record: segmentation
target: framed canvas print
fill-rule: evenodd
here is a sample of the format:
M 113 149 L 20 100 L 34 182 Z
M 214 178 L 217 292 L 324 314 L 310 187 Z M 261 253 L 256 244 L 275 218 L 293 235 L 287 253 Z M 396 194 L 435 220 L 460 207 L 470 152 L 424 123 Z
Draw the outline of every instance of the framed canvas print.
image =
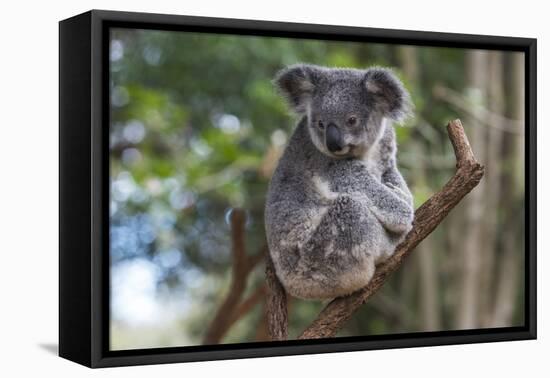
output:
M 534 39 L 103 11 L 94 10 L 60 22 L 60 186 L 59 355 L 90 367 L 99 367 L 529 339 L 536 338 L 536 153 L 536 43 Z

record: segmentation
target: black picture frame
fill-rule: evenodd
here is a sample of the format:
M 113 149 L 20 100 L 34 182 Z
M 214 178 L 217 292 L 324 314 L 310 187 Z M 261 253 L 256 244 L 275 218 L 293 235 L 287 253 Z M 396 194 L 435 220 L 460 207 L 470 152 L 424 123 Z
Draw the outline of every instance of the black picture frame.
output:
M 101 367 L 319 353 L 532 339 L 536 338 L 536 63 L 536 39 L 396 30 L 275 22 L 93 10 L 59 22 L 59 169 L 59 213 L 59 356 L 90 367 Z M 108 90 L 108 29 L 117 26 L 145 29 L 192 31 L 250 35 L 313 38 L 331 40 L 358 41 L 519 51 L 525 52 L 525 61 L 526 224 L 525 325 L 516 327 L 416 333 L 376 336 L 340 337 L 331 339 L 275 341 L 271 342 L 109 351 L 108 336 L 109 307 L 108 180 L 109 161 L 108 152 L 109 97 Z

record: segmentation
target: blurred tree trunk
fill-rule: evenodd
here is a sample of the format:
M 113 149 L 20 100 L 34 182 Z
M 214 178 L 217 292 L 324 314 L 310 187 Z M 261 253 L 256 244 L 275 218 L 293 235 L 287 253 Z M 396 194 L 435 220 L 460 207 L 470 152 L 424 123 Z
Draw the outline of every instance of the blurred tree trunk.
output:
M 416 265 L 418 268 L 419 287 L 418 296 L 409 295 L 409 300 L 418 301 L 419 305 L 418 313 L 422 315 L 417 321 L 415 325 L 423 331 L 433 331 L 441 329 L 441 315 L 439 301 L 439 286 L 436 259 L 437 244 L 434 233 L 425 239 L 417 248 L 416 259 Z M 422 164 L 415 167 L 412 173 L 416 187 L 428 188 L 428 177 L 426 165 Z M 421 154 L 421 151 L 417 151 L 416 154 Z M 404 289 L 401 293 L 407 293 Z
M 420 279 L 415 280 L 415 285 L 418 281 L 419 287 L 418 294 L 420 307 L 418 312 L 422 314 L 420 320 L 416 326 L 426 331 L 431 331 L 440 329 L 440 321 L 438 281 L 435 261 L 435 251 L 433 239 L 434 235 L 430 235 L 418 248 L 418 253 L 416 254 L 417 264 L 419 271 L 416 276 Z M 418 49 L 412 46 L 401 46 L 397 48 L 397 56 L 406 80 L 410 86 L 414 88 L 421 87 L 421 79 L 419 75 L 418 57 L 417 54 Z M 424 163 L 412 172 L 412 179 L 419 182 L 422 187 L 429 187 L 427 176 L 427 168 Z M 403 280 L 410 288 L 400 292 L 407 295 L 412 288 L 408 280 Z M 405 300 L 416 302 L 416 296 L 410 294 Z M 406 278 L 414 278 L 410 272 L 403 272 L 411 276 Z M 419 156 L 423 153 L 418 151 Z
M 527 158 L 525 155 L 525 141 L 524 137 L 525 133 L 525 57 L 524 53 L 517 53 L 508 57 L 510 64 L 510 70 L 509 74 L 512 79 L 512 87 L 511 103 L 509 117 L 521 121 L 518 126 L 519 132 L 515 141 L 515 147 L 516 155 L 513 162 L 515 182 L 514 183 L 518 193 L 524 195 L 525 177 L 525 167 L 524 163 Z
M 457 315 L 460 298 L 460 293 L 462 286 L 461 278 L 463 261 L 465 218 L 466 211 L 465 200 L 454 211 L 453 216 L 448 218 L 445 222 L 445 238 L 446 245 L 441 246 L 443 254 L 440 266 L 442 273 L 442 278 L 444 278 L 442 290 L 442 306 L 448 316 L 444 318 L 444 322 L 443 326 L 446 328 L 456 328 L 458 318 Z
M 411 314 L 417 313 L 418 306 L 416 293 L 417 293 L 419 278 L 419 266 L 417 259 L 411 259 L 407 271 L 402 273 L 398 291 L 399 302 L 404 304 L 406 309 L 410 309 L 413 311 L 404 311 L 400 313 L 399 324 L 401 330 L 408 330 L 419 326 L 417 316 L 411 317 Z
M 435 260 L 435 249 L 432 235 L 423 242 L 418 251 L 418 256 L 421 274 L 420 289 L 420 298 L 422 318 L 422 331 L 433 331 L 440 330 L 441 326 L 439 304 L 439 296 L 438 283 Z
M 479 303 L 480 321 L 483 326 L 487 326 L 491 321 L 494 290 L 494 279 L 496 274 L 495 263 L 495 254 L 497 246 L 498 216 L 500 204 L 501 187 L 500 182 L 502 171 L 502 151 L 503 131 L 494 127 L 485 126 L 487 134 L 486 158 L 484 162 L 486 167 L 485 189 L 485 214 L 483 218 L 484 223 L 482 244 L 480 247 L 481 269 L 479 292 Z M 500 115 L 504 115 L 503 56 L 500 51 L 490 51 L 488 55 L 488 109 L 492 112 Z
M 524 272 L 524 245 L 517 242 L 524 240 L 521 236 L 524 230 L 518 227 L 518 219 L 522 219 L 525 210 L 523 202 L 524 190 L 524 170 L 523 165 L 525 161 L 523 130 L 517 130 L 521 132 L 513 134 L 509 133 L 504 135 L 501 159 L 507 167 L 503 172 L 501 185 L 502 191 L 501 207 L 503 214 L 503 230 L 499 269 L 497 278 L 492 317 L 489 326 L 496 327 L 511 326 L 515 308 L 524 308 L 516 305 L 518 293 L 522 292 L 523 284 L 520 272 Z M 525 117 L 524 101 L 525 97 L 524 74 L 524 55 L 517 53 L 507 57 L 506 74 L 510 86 L 505 90 L 509 94 L 510 102 L 507 107 L 508 111 L 506 115 L 511 118 L 523 121 Z M 520 128 L 524 129 L 524 122 L 520 122 Z
M 485 211 L 484 196 L 485 184 L 483 179 L 478 186 L 473 190 L 467 201 L 465 210 L 466 224 L 464 230 L 464 238 L 461 266 L 461 273 L 459 288 L 459 297 L 456 322 L 457 328 L 464 329 L 475 328 L 479 326 L 479 288 L 481 268 L 481 253 L 485 253 L 480 248 L 484 237 L 483 216 Z M 480 110 L 484 104 L 482 100 L 486 98 L 487 88 L 487 76 L 488 52 L 481 50 L 467 50 L 466 55 L 466 69 L 468 97 L 471 101 L 474 115 L 467 118 L 464 124 L 470 129 L 468 133 L 471 137 L 471 144 L 475 155 L 483 164 L 487 161 L 486 154 L 486 129 L 480 122 Z
M 267 308 L 266 301 L 264 298 L 264 300 L 261 307 L 261 315 L 258 321 L 255 333 L 255 341 L 268 341 L 270 340 L 268 332 L 267 323 Z
M 419 79 L 418 59 L 417 54 L 418 48 L 413 46 L 399 46 L 397 52 L 398 59 L 406 79 L 410 82 L 415 85 L 419 85 Z

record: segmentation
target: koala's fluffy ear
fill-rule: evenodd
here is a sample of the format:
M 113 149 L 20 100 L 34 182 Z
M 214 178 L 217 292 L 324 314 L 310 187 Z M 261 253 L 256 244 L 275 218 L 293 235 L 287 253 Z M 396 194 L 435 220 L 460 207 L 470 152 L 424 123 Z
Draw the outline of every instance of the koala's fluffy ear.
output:
M 320 74 L 319 69 L 320 68 L 313 65 L 301 64 L 295 64 L 287 67 L 279 71 L 274 78 L 273 82 L 280 92 L 286 99 L 295 112 L 299 114 L 305 113 L 307 109 L 307 105 L 311 98 L 315 89 L 315 86 Z
M 363 81 L 363 84 L 366 89 L 368 100 L 382 116 L 386 117 L 398 122 L 402 121 L 411 115 L 413 106 L 411 102 L 409 94 L 400 81 L 391 70 L 383 68 L 371 68 L 366 71 Z

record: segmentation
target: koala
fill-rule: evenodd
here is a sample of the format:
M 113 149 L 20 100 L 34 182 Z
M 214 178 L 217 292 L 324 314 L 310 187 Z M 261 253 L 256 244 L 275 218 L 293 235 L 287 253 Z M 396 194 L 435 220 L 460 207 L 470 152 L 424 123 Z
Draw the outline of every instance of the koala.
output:
M 392 121 L 400 122 L 410 115 L 412 107 L 409 94 L 391 70 L 377 67 L 365 69 L 330 68 L 306 64 L 299 64 L 285 68 L 278 72 L 273 82 L 290 106 L 301 118 L 280 159 L 269 184 L 265 209 L 265 220 L 267 240 L 276 275 L 290 295 L 305 299 L 328 299 L 347 295 L 365 286 L 373 277 L 376 265 L 390 257 L 412 227 L 414 212 L 412 195 L 396 164 L 396 139 Z

